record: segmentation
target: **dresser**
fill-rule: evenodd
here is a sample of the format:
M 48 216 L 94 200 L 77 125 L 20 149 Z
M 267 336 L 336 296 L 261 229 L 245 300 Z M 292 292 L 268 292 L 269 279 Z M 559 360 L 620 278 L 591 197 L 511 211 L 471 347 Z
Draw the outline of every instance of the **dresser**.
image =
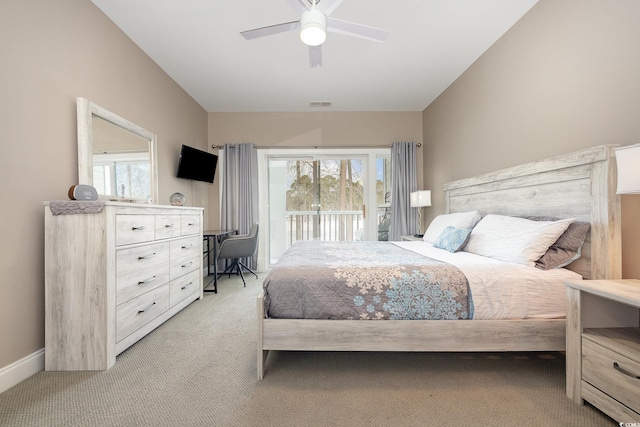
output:
M 116 356 L 191 303 L 203 296 L 202 252 L 203 208 L 105 202 L 102 212 L 92 213 L 52 214 L 52 207 L 56 207 L 55 202 L 45 202 L 45 369 L 59 371 L 106 370 L 114 365 Z
M 582 404 L 585 400 L 620 423 L 640 423 L 640 280 L 585 280 L 576 282 L 566 283 L 568 301 L 566 340 L 566 378 L 567 396 L 578 404 Z

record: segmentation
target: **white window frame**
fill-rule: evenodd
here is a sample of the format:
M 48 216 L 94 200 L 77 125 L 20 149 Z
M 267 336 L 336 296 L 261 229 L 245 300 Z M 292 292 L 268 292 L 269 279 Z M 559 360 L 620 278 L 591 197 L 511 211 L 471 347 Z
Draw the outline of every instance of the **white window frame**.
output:
M 367 189 L 363 197 L 366 207 L 365 230 L 365 239 L 369 240 L 377 238 L 376 179 L 376 160 L 378 156 L 390 156 L 390 148 L 307 148 L 289 149 L 266 148 L 257 150 L 259 185 L 259 222 L 261 223 L 259 241 L 266 243 L 258 246 L 258 264 L 270 268 L 269 247 L 269 237 L 268 175 L 268 160 L 273 159 L 285 160 L 312 159 L 316 160 L 325 159 L 337 159 L 358 158 L 363 159 L 363 163 L 367 176 Z

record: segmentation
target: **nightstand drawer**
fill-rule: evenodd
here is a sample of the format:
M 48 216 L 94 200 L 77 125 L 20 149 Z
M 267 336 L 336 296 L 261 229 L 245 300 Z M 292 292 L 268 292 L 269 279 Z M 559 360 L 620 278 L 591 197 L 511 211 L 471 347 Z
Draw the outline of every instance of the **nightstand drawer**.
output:
M 640 373 L 640 362 L 630 359 L 596 343 L 587 338 L 583 338 L 582 373 L 582 378 L 589 383 L 635 411 L 640 413 L 640 379 L 636 378 Z
M 411 235 L 402 235 L 401 237 L 401 241 L 424 241 L 423 236 L 417 237 L 419 236 Z

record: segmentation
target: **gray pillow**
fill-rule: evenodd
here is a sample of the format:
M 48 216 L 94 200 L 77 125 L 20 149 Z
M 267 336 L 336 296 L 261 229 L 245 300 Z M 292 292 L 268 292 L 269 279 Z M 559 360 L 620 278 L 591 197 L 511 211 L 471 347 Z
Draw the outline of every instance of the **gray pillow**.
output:
M 590 222 L 574 221 L 549 249 L 536 261 L 535 266 L 540 269 L 545 270 L 564 267 L 577 259 L 581 256 L 581 248 L 583 244 L 590 227 Z M 531 220 L 544 221 L 552 221 L 557 220 L 557 218 L 537 216 L 524 217 Z

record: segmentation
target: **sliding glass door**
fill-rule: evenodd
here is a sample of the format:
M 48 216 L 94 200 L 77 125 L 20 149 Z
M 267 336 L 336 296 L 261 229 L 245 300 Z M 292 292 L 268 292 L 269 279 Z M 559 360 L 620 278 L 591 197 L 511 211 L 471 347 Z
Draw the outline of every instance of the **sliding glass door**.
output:
M 274 263 L 288 247 L 301 240 L 344 241 L 367 240 L 378 240 L 379 236 L 384 237 L 384 232 L 379 234 L 379 226 L 385 214 L 385 194 L 387 203 L 389 198 L 388 169 L 388 149 L 371 153 L 360 150 L 336 154 L 336 149 L 330 153 L 321 153 L 316 150 L 311 154 L 289 155 L 280 151 L 264 155 L 266 191 L 260 191 L 267 196 L 265 202 L 261 202 L 266 208 L 267 224 L 267 245 L 269 263 Z
M 287 246 L 299 240 L 349 241 L 361 239 L 364 231 L 363 159 L 282 160 L 271 159 L 269 163 L 270 195 L 275 197 L 270 200 L 270 218 L 285 218 Z M 281 193 L 285 195 L 284 204 L 276 204 L 274 198 L 281 199 Z M 284 182 L 280 179 L 276 179 L 274 175 L 284 173 L 285 177 Z M 285 207 L 284 216 L 280 208 Z

